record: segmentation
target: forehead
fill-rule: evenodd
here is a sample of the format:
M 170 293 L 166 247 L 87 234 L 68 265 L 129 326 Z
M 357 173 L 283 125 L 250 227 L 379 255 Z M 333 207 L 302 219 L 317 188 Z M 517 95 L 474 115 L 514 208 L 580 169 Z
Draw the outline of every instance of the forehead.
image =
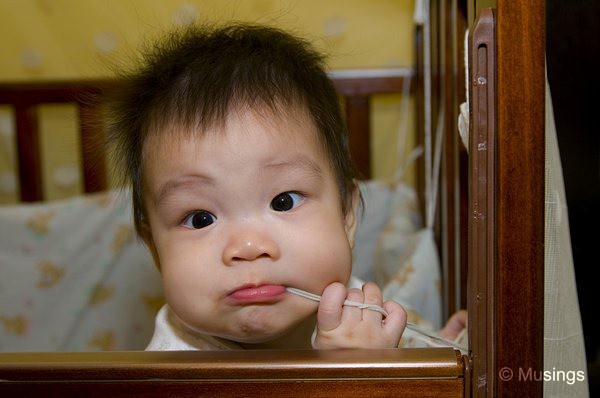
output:
M 156 166 L 163 169 L 169 165 L 176 167 L 185 167 L 183 159 L 194 159 L 207 163 L 211 161 L 218 162 L 210 167 L 223 163 L 228 163 L 232 159 L 242 159 L 266 162 L 283 161 L 290 157 L 302 157 L 321 164 L 325 168 L 329 169 L 328 152 L 322 144 L 317 128 L 306 110 L 302 108 L 288 108 L 284 109 L 265 107 L 254 109 L 247 107 L 240 107 L 230 112 L 222 123 L 216 123 L 204 129 L 179 127 L 177 123 L 171 124 L 162 129 L 156 129 L 151 132 L 143 146 L 142 160 L 144 174 L 153 170 Z

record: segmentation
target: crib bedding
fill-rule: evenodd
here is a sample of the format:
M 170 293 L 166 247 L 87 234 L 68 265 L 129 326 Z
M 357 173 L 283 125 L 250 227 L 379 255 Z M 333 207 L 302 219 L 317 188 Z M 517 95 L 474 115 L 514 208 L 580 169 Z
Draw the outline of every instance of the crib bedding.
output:
M 152 335 L 155 315 L 164 302 L 160 277 L 146 248 L 134 234 L 129 193 L 114 190 L 96 194 L 88 194 L 61 201 L 0 207 L 0 351 L 94 351 L 143 349 Z M 367 205 L 360 214 L 354 249 L 354 275 L 364 280 L 377 280 L 384 289 L 384 295 L 403 304 L 409 312 L 409 320 L 425 327 L 438 328 L 441 321 L 440 279 L 435 246 L 428 232 L 421 228 L 415 191 L 404 185 L 392 185 L 376 181 L 366 181 L 359 184 Z
M 133 230 L 129 196 L 123 192 L 112 191 L 104 193 L 85 195 L 61 201 L 0 207 L 0 351 L 85 351 L 135 349 L 143 349 L 151 335 L 154 314 L 163 303 L 160 278 L 144 245 L 136 239 Z
M 438 253 L 431 229 L 424 227 L 419 210 L 417 195 L 413 188 L 403 183 L 389 183 L 373 180 L 360 182 L 360 188 L 365 202 L 364 211 L 358 216 L 359 222 L 356 234 L 356 242 L 353 252 L 354 261 L 353 268 L 354 275 L 364 280 L 372 280 L 382 287 L 384 298 L 394 300 L 402 304 L 408 312 L 409 321 L 427 329 L 436 330 L 440 328 L 442 320 L 441 289 L 441 277 Z M 405 344 L 412 344 L 407 339 Z M 406 337 L 411 335 L 407 330 Z

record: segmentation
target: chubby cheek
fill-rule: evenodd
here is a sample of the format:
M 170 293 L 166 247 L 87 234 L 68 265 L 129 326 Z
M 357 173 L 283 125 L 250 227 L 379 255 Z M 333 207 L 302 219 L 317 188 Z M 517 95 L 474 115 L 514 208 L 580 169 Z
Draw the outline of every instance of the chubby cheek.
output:
M 196 274 L 193 269 L 176 263 L 164 262 L 162 268 L 162 275 L 165 297 L 170 306 L 174 308 L 180 308 L 184 309 L 189 303 L 194 302 L 194 291 L 196 295 L 201 294 L 206 287 L 198 285 L 202 282 L 202 277 Z M 179 313 L 181 311 L 175 311 Z
M 352 266 L 352 255 L 351 248 L 347 239 L 346 235 L 343 230 L 336 233 L 313 233 L 300 255 L 305 257 L 303 261 L 303 271 L 304 279 L 299 287 L 305 286 L 312 292 L 321 294 L 325 287 L 334 282 L 339 282 L 345 285 L 350 277 Z
M 206 276 L 189 269 L 175 269 L 171 268 L 167 265 L 163 274 L 163 282 L 165 298 L 171 308 L 179 318 L 181 320 L 190 327 L 200 332 L 211 334 L 216 333 L 219 329 L 219 323 L 216 317 L 219 313 L 218 300 L 215 299 L 215 293 L 212 286 L 216 284 L 215 278 L 210 279 Z
M 203 305 L 202 296 L 210 296 L 211 292 L 211 286 L 214 286 L 214 276 L 212 283 L 208 282 L 209 278 L 203 271 L 207 269 L 206 264 L 200 264 L 201 259 L 206 257 L 197 255 L 197 249 L 182 247 L 181 241 L 179 245 L 163 245 L 158 252 L 161 265 L 161 271 L 165 296 L 167 301 L 176 311 L 180 316 L 184 316 L 184 312 L 193 312 Z

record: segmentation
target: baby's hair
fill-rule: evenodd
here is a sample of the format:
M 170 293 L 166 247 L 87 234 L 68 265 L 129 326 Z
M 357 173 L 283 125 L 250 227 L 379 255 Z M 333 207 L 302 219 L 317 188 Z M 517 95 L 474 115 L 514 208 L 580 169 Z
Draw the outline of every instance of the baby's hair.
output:
M 142 196 L 143 178 L 143 145 L 149 134 L 170 134 L 174 128 L 192 133 L 201 133 L 212 127 L 224 125 L 230 112 L 243 107 L 254 110 L 269 109 L 275 114 L 294 109 L 305 109 L 318 131 L 318 140 L 324 147 L 338 184 L 344 213 L 350 212 L 355 173 L 350 158 L 347 133 L 337 94 L 325 71 L 324 59 L 308 42 L 276 28 L 244 24 L 236 24 L 223 27 L 194 26 L 170 33 L 143 55 L 143 65 L 135 72 L 123 76 L 123 87 L 108 104 L 107 137 L 117 169 L 117 175 L 123 176 L 124 182 L 132 185 L 134 221 L 137 232 L 141 234 L 147 224 Z

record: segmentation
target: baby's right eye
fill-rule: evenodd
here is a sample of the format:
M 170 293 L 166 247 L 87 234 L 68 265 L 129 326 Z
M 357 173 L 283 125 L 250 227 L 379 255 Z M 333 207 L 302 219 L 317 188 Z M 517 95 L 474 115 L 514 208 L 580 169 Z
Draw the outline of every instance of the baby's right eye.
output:
M 204 228 L 210 225 L 216 221 L 216 217 L 208 211 L 202 210 L 200 211 L 196 211 L 186 216 L 182 223 L 184 227 L 192 229 L 199 229 Z

